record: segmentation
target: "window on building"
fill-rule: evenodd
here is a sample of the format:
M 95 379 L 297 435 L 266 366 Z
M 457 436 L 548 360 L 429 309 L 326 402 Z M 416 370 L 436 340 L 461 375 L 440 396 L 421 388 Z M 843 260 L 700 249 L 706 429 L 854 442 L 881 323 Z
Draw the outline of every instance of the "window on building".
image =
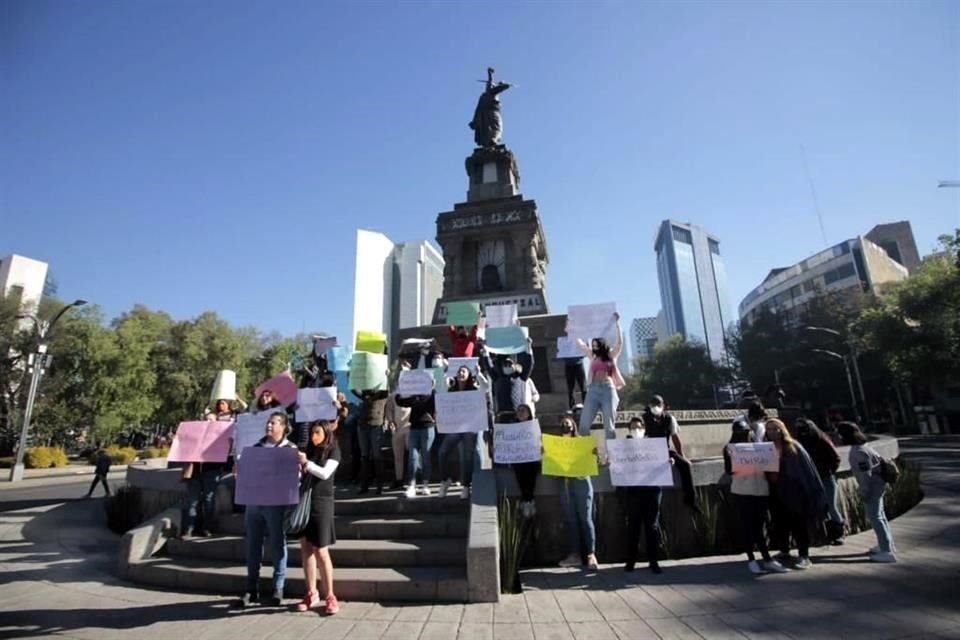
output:
M 708 239 L 708 243 L 710 251 L 713 254 L 719 255 L 720 253 L 719 248 L 719 244 L 716 240 Z
M 816 290 L 816 284 L 814 279 L 810 279 L 803 283 L 803 291 L 807 293 L 812 292 Z
M 863 257 L 862 250 L 858 247 L 853 249 L 853 254 L 855 267 L 855 271 L 859 276 L 859 277 L 863 291 L 869 291 L 869 282 L 867 278 L 867 273 Z
M 802 294 L 801 285 L 796 285 L 792 287 L 791 287 L 790 291 L 791 297 L 796 298 L 796 297 L 800 297 Z
M 824 282 L 828 285 L 840 280 L 856 275 L 857 271 L 853 263 L 845 263 L 845 264 L 825 273 L 824 276 Z
M 677 227 L 673 227 L 673 237 L 675 241 L 681 242 L 687 244 L 692 244 L 692 235 L 689 230 Z

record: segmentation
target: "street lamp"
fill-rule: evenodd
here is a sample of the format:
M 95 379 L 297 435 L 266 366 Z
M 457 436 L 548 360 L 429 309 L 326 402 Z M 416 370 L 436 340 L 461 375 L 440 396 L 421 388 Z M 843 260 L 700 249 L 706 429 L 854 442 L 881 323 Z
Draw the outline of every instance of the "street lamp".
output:
M 20 438 L 17 449 L 16 460 L 9 477 L 10 482 L 17 482 L 22 480 L 24 472 L 24 457 L 26 449 L 27 438 L 39 381 L 50 362 L 51 357 L 47 352 L 47 345 L 44 341 L 60 318 L 71 308 L 83 306 L 88 302 L 80 298 L 71 303 L 64 306 L 53 318 L 49 323 L 41 321 L 33 314 L 20 314 L 16 318 L 29 319 L 34 323 L 37 339 L 36 352 L 28 355 L 27 363 L 30 368 L 31 378 Z
M 852 342 L 846 342 L 849 352 L 849 361 L 852 362 L 854 374 L 862 402 L 864 419 L 869 425 L 871 421 L 868 404 L 863 385 L 858 363 L 858 356 L 856 348 Z M 843 340 L 843 335 L 838 331 L 826 327 L 812 326 L 805 326 L 801 328 L 805 331 L 812 331 L 830 334 Z M 854 407 L 856 408 L 857 404 L 854 400 Z
M 841 360 L 843 363 L 846 375 L 850 395 L 854 410 L 857 408 L 857 404 L 856 395 L 855 395 L 847 356 L 832 351 L 821 349 L 812 349 L 812 352 L 828 356 L 829 357 Z

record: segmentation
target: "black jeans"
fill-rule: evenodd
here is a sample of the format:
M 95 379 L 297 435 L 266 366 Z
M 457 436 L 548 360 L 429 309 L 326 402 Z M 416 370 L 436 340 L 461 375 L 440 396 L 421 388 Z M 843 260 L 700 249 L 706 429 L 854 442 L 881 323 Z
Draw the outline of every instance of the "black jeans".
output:
M 684 504 L 691 508 L 695 507 L 697 501 L 692 476 L 692 466 L 688 459 L 681 456 L 671 449 L 669 454 L 680 476 Z
M 91 496 L 95 488 L 98 483 L 102 483 L 106 495 L 110 497 L 111 493 L 109 487 L 107 483 L 107 479 L 106 474 L 96 474 L 91 484 L 87 495 Z
M 742 534 L 744 550 L 749 560 L 754 561 L 754 549 L 759 551 L 764 561 L 768 561 L 771 559 L 766 539 L 765 530 L 769 500 L 767 496 L 742 495 L 732 494 L 733 501 L 743 529 Z
M 568 395 L 568 406 L 573 407 L 575 403 L 574 400 L 574 392 L 577 385 L 579 385 L 580 393 L 580 399 L 581 405 L 584 401 L 585 395 L 586 375 L 581 361 L 575 364 L 567 363 L 565 366 L 565 372 Z
M 807 516 L 793 513 L 773 494 L 774 485 L 771 485 L 770 511 L 773 527 L 773 532 L 771 536 L 771 545 L 778 549 L 782 553 L 787 554 L 791 548 L 790 540 L 791 534 L 797 547 L 800 557 L 808 557 L 810 541 Z
M 521 463 L 516 463 L 512 465 L 521 494 L 522 501 L 530 501 L 534 499 L 535 488 L 537 479 L 541 471 L 541 464 L 538 460 L 537 462 Z
M 638 558 L 638 548 L 641 532 L 645 538 L 647 561 L 653 563 L 658 561 L 660 546 L 660 534 L 659 515 L 662 496 L 662 487 L 628 487 L 619 490 L 626 521 L 626 539 L 627 547 L 626 562 L 630 565 L 635 564 Z

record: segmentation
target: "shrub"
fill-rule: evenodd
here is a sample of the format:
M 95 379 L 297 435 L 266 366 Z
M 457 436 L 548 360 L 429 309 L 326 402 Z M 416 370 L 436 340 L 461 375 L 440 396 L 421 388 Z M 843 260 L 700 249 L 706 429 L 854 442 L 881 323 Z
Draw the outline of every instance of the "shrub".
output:
M 0 468 L 12 468 L 15 462 L 15 458 L 11 456 L 5 457 L 0 457 Z
M 909 510 L 921 500 L 923 495 L 920 485 L 920 476 L 921 468 L 919 464 L 907 461 L 901 458 L 897 462 L 900 469 L 900 475 L 896 483 L 888 486 L 885 498 L 885 513 L 889 519 L 895 518 Z
M 104 504 L 106 512 L 107 524 L 111 531 L 121 535 L 140 524 L 144 519 L 142 496 L 139 487 L 122 486 L 112 495 L 108 497 Z
M 520 511 L 519 502 L 510 500 L 504 495 L 500 501 L 498 510 L 499 515 L 500 566 L 501 593 L 518 593 L 520 589 L 519 571 L 520 563 L 530 542 L 531 520 L 523 517 Z
M 29 449 L 25 452 L 24 463 L 26 468 L 37 469 L 43 469 L 55 467 L 63 467 L 67 465 L 68 461 L 65 451 L 61 448 L 51 447 L 34 447 Z
M 105 449 L 113 464 L 129 464 L 137 459 L 137 451 L 131 447 L 120 447 L 116 445 L 111 445 Z M 91 465 L 95 465 L 99 456 L 98 451 L 94 451 L 89 457 L 88 460 Z
M 170 449 L 169 447 L 148 447 L 140 452 L 139 457 L 141 459 L 164 458 L 168 456 Z
M 698 549 L 697 555 L 712 555 L 717 553 L 719 545 L 718 534 L 722 520 L 721 513 L 724 502 L 723 493 L 718 491 L 715 499 L 707 487 L 697 487 L 697 500 L 701 510 L 693 516 L 692 520 L 697 539 Z

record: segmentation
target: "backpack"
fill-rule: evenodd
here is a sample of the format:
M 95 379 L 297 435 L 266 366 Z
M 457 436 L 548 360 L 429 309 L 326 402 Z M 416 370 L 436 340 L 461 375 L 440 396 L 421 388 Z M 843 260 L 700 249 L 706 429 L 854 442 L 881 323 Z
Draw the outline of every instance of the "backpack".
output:
M 899 468 L 895 462 L 891 459 L 880 457 L 880 477 L 888 484 L 895 484 L 901 473 Z

